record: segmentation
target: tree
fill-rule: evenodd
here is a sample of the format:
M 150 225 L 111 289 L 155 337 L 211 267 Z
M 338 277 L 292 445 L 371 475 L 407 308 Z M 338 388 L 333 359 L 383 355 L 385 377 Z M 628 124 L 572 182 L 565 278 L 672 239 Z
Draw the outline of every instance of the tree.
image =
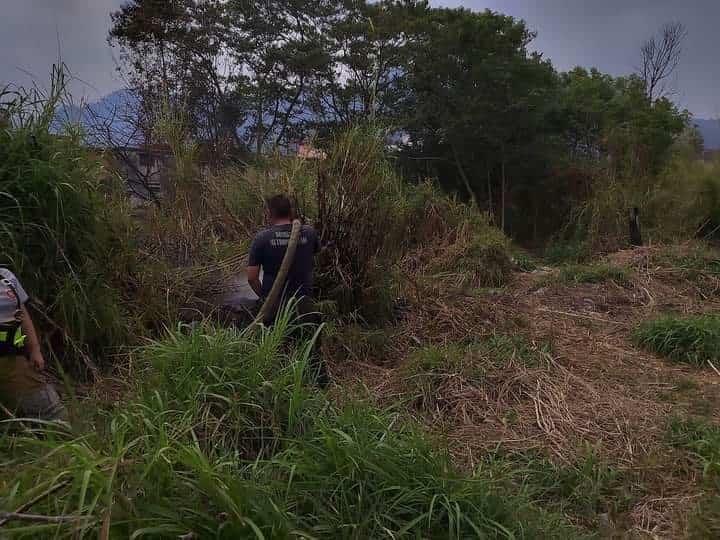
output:
M 513 173 L 511 164 L 529 158 L 541 137 L 547 105 L 555 80 L 554 70 L 540 55 L 528 53 L 528 46 L 534 36 L 521 21 L 492 12 L 476 13 L 462 9 L 433 10 L 420 33 L 408 73 L 411 91 L 410 116 L 408 123 L 409 144 L 406 150 L 413 159 L 434 160 L 435 171 L 443 177 L 448 188 L 454 183 L 465 191 L 471 200 L 478 201 L 484 191 L 488 211 L 498 207 L 500 225 L 506 230 L 506 212 Z
M 354 0 L 344 0 L 335 13 L 328 34 L 328 50 L 331 60 L 327 70 L 320 74 L 314 97 L 314 110 L 320 123 L 326 126 L 347 125 L 359 119 L 376 118 L 397 121 L 407 97 L 405 81 L 417 24 L 430 12 L 425 0 L 384 0 L 372 3 Z
M 234 68 L 226 62 L 227 52 L 224 44 L 227 39 L 225 4 L 219 0 L 132 0 L 112 14 L 112 26 L 109 37 L 110 43 L 120 49 L 121 70 L 131 91 L 140 97 L 143 109 L 157 115 L 162 107 L 172 105 L 183 108 L 191 118 L 196 136 L 220 151 L 240 144 L 236 129 L 244 120 L 234 102 L 235 95 L 231 80 Z
M 641 55 L 642 65 L 640 75 L 644 81 L 645 89 L 648 99 L 652 102 L 667 95 L 670 90 L 668 79 L 672 77 L 678 67 L 682 52 L 683 43 L 688 33 L 684 25 L 678 22 L 665 24 L 659 34 L 646 41 L 641 48 Z

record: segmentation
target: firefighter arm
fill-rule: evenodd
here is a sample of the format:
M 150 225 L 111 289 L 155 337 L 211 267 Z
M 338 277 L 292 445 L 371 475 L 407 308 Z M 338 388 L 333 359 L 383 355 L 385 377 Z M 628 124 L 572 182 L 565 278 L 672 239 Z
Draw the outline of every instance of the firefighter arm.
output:
M 247 266 L 247 275 L 248 283 L 257 296 L 260 297 L 262 288 L 261 282 L 259 276 L 260 266 Z
M 40 372 L 45 368 L 45 363 L 36 330 L 29 312 L 25 306 L 21 307 L 22 317 L 22 330 L 26 337 L 26 350 L 31 361 Z

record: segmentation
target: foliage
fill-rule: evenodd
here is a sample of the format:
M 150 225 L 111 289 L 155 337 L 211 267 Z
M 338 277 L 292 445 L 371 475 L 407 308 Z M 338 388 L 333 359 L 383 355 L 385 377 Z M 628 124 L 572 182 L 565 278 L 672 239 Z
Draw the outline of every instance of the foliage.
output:
M 543 114 L 554 84 L 554 73 L 551 66 L 538 55 L 529 53 L 528 46 L 534 36 L 521 20 L 488 11 L 477 13 L 462 9 L 436 9 L 429 14 L 420 29 L 416 55 L 423 60 L 413 62 L 408 71 L 409 84 L 412 90 L 412 108 L 407 128 L 410 134 L 409 155 L 416 158 L 433 156 L 432 164 L 448 186 L 463 192 L 471 201 L 477 201 L 484 191 L 489 212 L 498 207 L 499 223 L 506 230 L 506 201 L 508 185 L 524 164 L 533 162 L 541 150 L 540 133 L 544 127 Z
M 701 420 L 673 418 L 669 425 L 669 440 L 673 446 L 687 450 L 698 460 L 702 467 L 704 476 L 716 483 L 716 487 L 720 488 L 720 441 L 720 428 Z
M 386 155 L 382 133 L 376 125 L 354 127 L 336 135 L 319 170 L 317 222 L 322 246 L 327 246 L 320 256 L 319 283 L 323 296 L 335 300 L 341 314 L 357 313 L 367 321 L 376 322 L 390 319 L 397 292 L 397 280 L 393 269 L 409 251 L 434 246 L 447 250 L 446 255 L 434 261 L 445 270 L 462 273 L 476 286 L 503 284 L 510 273 L 511 267 L 507 240 L 502 233 L 488 224 L 484 215 L 444 195 L 428 181 L 416 186 L 405 184 L 393 169 Z M 444 268 L 451 263 L 453 268 Z
M 568 512 L 588 518 L 594 517 L 601 513 L 618 510 L 626 501 L 626 497 L 623 493 L 623 473 L 608 463 L 604 462 L 591 448 L 576 460 L 567 464 L 556 464 L 541 454 L 534 452 L 489 456 L 489 466 L 499 468 L 498 473 L 508 476 L 531 492 L 532 497 L 543 501 L 551 507 L 561 512 Z
M 652 228 L 660 230 L 665 213 L 655 210 L 656 183 L 672 155 L 671 146 L 689 131 L 689 115 L 664 98 L 648 99 L 645 82 L 637 76 L 615 78 L 593 69 L 578 68 L 559 74 L 541 54 L 530 51 L 535 35 L 524 22 L 500 13 L 431 7 L 426 1 L 343 2 L 335 0 L 300 3 L 284 0 L 262 3 L 177 0 L 161 6 L 153 0 L 132 0 L 115 12 L 109 39 L 119 48 L 122 67 L 139 96 L 140 117 L 149 118 L 168 103 L 187 112 L 191 137 L 202 142 L 216 165 L 237 159 L 261 161 L 266 154 L 292 152 L 313 137 L 321 141 L 355 123 L 380 122 L 391 127 L 386 141 L 397 153 L 399 169 L 413 181 L 435 176 L 444 190 L 459 194 L 482 209 L 506 234 L 537 244 L 558 231 L 571 218 L 591 251 L 614 249 L 624 244 L 628 210 L 635 205 L 652 215 Z M 692 199 L 698 228 L 711 216 L 712 197 Z M 143 126 L 145 140 L 156 137 L 155 125 Z M 667 183 L 666 193 L 682 190 Z M 714 184 L 703 183 L 711 196 Z
M 575 265 L 569 265 L 563 266 L 560 270 L 560 280 L 567 283 L 599 283 L 607 281 L 612 281 L 620 285 L 625 286 L 630 283 L 630 274 L 628 269 L 604 263 L 595 263 L 597 264 Z
M 136 538 L 144 536 L 167 538 L 191 534 L 201 537 L 232 538 L 272 538 L 298 536 L 321 538 L 376 538 L 384 535 L 417 537 L 562 538 L 575 535 L 575 530 L 560 516 L 538 510 L 526 496 L 516 494 L 482 471 L 471 478 L 456 472 L 445 455 L 426 443 L 413 428 L 387 413 L 359 405 L 335 406 L 309 385 L 308 361 L 311 343 L 302 341 L 284 346 L 293 324 L 286 318 L 272 330 L 252 333 L 201 327 L 173 331 L 141 352 L 149 363 L 135 389 L 123 404 L 95 410 L 93 428 L 79 437 L 47 427 L 40 438 L 21 430 L 7 437 L 1 450 L 3 461 L 16 463 L 0 474 L 2 508 L 16 508 L 51 488 L 54 493 L 35 502 L 32 510 L 45 515 L 70 514 L 79 518 L 62 524 L 26 524 L 14 521 L 4 527 L 9 535 L 60 538 L 96 536 L 103 530 L 110 537 Z
M 644 322 L 635 330 L 635 339 L 640 346 L 669 358 L 674 361 L 702 366 L 709 361 L 716 361 L 720 350 L 720 317 L 711 314 L 692 316 L 680 316 L 668 315 L 658 319 Z
M 391 354 L 392 341 L 393 335 L 386 329 L 380 329 L 366 328 L 356 322 L 338 327 L 331 326 L 326 329 L 322 347 L 327 348 L 332 358 L 347 357 L 356 361 L 380 364 L 386 363 Z
M 54 120 L 56 107 L 64 97 L 64 71 L 60 68 L 53 73 L 52 84 L 48 94 L 21 90 L 4 95 L 9 99 L 6 112 L 9 124 L 0 130 L 0 264 L 14 270 L 35 301 L 34 305 L 46 338 L 57 354 L 68 351 L 68 359 L 78 360 L 88 354 L 99 355 L 109 346 L 115 346 L 127 341 L 129 328 L 128 314 L 122 302 L 125 272 L 132 258 L 128 235 L 129 230 L 124 211 L 112 197 L 112 187 L 104 185 L 100 160 L 81 144 L 81 134 L 69 127 L 60 134 Z M 67 361 L 66 367 L 79 367 Z
M 649 217 L 654 236 L 660 240 L 674 241 L 698 236 L 710 240 L 717 240 L 720 229 L 720 160 L 706 161 L 698 159 L 698 154 L 686 145 L 678 145 L 669 164 L 659 177 L 650 202 Z
M 715 278 L 720 277 L 720 253 L 714 246 L 702 241 L 693 241 L 682 244 L 667 246 L 655 251 L 651 255 L 651 264 L 671 269 L 678 273 L 679 278 L 701 283 L 703 277 Z
M 523 251 L 518 250 L 513 253 L 512 257 L 512 261 L 515 267 L 522 272 L 528 273 L 535 271 L 538 267 L 538 261 L 531 255 Z

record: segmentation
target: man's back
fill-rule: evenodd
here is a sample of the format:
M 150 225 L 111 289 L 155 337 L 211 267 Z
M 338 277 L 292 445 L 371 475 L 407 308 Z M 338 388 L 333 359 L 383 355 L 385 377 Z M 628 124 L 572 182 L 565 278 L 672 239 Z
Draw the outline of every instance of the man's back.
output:
M 265 297 L 269 294 L 281 265 L 288 246 L 292 225 L 287 224 L 273 226 L 257 234 L 251 246 L 250 250 L 248 266 L 257 266 L 262 267 L 263 273 L 261 296 Z M 314 256 L 319 249 L 319 241 L 316 231 L 311 227 L 306 225 L 302 227 L 293 263 L 289 270 L 285 289 L 287 295 L 292 295 L 312 297 L 313 289 Z

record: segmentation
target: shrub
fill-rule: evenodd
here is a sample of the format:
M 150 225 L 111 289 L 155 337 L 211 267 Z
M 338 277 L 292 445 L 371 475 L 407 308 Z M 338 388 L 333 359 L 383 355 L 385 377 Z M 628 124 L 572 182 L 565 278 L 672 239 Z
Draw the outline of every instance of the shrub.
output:
M 720 317 L 711 314 L 697 316 L 683 317 L 669 315 L 658 319 L 644 322 L 635 330 L 635 340 L 641 346 L 651 351 L 667 357 L 674 361 L 702 366 L 709 361 L 717 360 L 720 349 Z
M 320 165 L 318 187 L 318 222 L 322 241 L 328 248 L 320 259 L 319 282 L 323 295 L 337 300 L 341 313 L 358 312 L 369 321 L 378 322 L 390 318 L 396 291 L 393 269 L 409 251 L 416 250 L 434 254 L 430 262 L 422 255 L 424 265 L 429 265 L 430 272 L 445 271 L 462 273 L 466 282 L 475 286 L 502 286 L 510 274 L 512 266 L 508 251 L 508 241 L 498 229 L 490 226 L 487 216 L 443 194 L 429 181 L 415 186 L 406 184 L 394 170 L 385 153 L 384 136 L 376 126 L 356 126 L 338 135 L 328 149 L 328 158 Z

